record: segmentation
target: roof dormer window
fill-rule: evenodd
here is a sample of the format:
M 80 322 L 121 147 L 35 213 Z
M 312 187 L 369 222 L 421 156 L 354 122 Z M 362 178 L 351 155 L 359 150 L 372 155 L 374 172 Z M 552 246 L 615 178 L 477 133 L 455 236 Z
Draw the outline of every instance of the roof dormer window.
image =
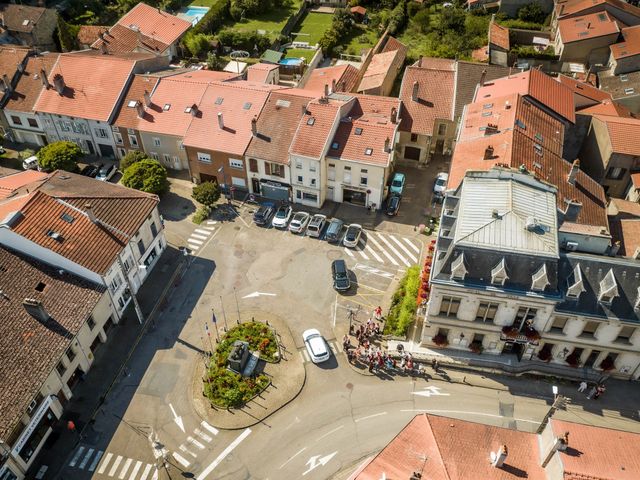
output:
M 532 290 L 541 292 L 545 290 L 550 283 L 548 279 L 546 264 L 543 264 L 541 268 L 536 272 L 532 275 Z
M 573 270 L 571 274 L 567 280 L 568 288 L 567 287 L 566 297 L 571 299 L 575 299 L 579 298 L 580 294 L 585 291 L 581 270 L 578 263 Z
M 464 263 L 464 254 L 462 253 L 451 263 L 451 279 L 456 280 L 464 280 L 467 273 L 467 270 Z
M 499 264 L 494 267 L 491 272 L 491 283 L 494 285 L 498 285 L 503 286 L 507 279 L 509 278 L 507 273 L 506 266 L 506 262 L 503 257 Z
M 613 300 L 613 299 L 619 295 L 617 283 L 612 269 L 611 268 L 600 282 L 600 290 L 599 294 L 598 299 L 601 303 L 610 304 Z
M 634 308 L 636 310 L 640 310 L 640 285 L 637 290 L 636 301 L 635 299 Z

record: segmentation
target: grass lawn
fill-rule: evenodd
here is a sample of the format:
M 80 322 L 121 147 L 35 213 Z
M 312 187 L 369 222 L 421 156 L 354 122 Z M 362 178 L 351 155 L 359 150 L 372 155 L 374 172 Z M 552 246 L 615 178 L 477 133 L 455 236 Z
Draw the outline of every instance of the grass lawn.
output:
M 296 41 L 307 42 L 312 45 L 314 45 L 319 42 L 326 30 L 330 28 L 333 19 L 333 15 L 329 14 L 310 12 L 304 17 L 299 25 L 295 27 L 293 33 L 298 33 L 301 35 L 292 35 Z
M 231 22 L 225 26 L 240 31 L 251 31 L 264 30 L 271 38 L 275 39 L 280 33 L 282 29 L 291 15 L 297 12 L 303 0 L 292 0 L 289 4 L 280 9 L 276 9 L 272 11 L 264 13 L 258 17 L 246 19 L 245 21 Z M 218 0 L 207 0 L 214 2 Z
M 193 6 L 211 7 L 216 4 L 219 0 L 194 0 L 188 5 Z
M 307 64 L 309 64 L 316 52 L 315 50 L 307 49 L 295 49 L 287 49 L 285 56 L 285 58 L 305 58 Z
M 344 48 L 344 53 L 351 55 L 360 55 L 362 51 L 373 47 L 376 43 L 378 41 L 379 35 L 376 30 L 370 29 L 363 25 L 357 24 L 351 30 L 348 36 L 343 41 L 341 44 Z

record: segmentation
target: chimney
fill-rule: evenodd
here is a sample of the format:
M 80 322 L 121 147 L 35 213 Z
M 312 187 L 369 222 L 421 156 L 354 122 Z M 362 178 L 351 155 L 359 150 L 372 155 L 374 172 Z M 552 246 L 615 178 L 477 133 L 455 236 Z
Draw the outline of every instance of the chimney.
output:
M 422 66 L 423 57 L 424 56 L 420 55 L 418 61 L 417 66 L 420 67 Z
M 587 29 L 590 29 L 591 26 L 591 22 L 588 22 L 587 25 Z
M 141 101 L 137 101 L 136 104 L 136 108 L 138 117 L 140 118 L 144 118 L 145 112 L 144 106 Z
M 484 160 L 488 160 L 492 159 L 494 154 L 494 150 L 493 146 L 489 145 L 488 145 L 485 150 L 483 158 Z
M 301 109 L 302 113 L 303 116 L 307 114 L 307 107 L 306 105 L 302 105 Z
M 224 130 L 224 123 L 223 116 L 222 112 L 218 112 L 217 116 L 218 120 L 218 125 L 221 130 Z
M 565 199 L 566 205 L 564 216 L 564 220 L 570 222 L 575 222 L 582 208 L 582 204 L 575 199 L 569 200 Z
M 100 31 L 99 34 L 99 38 L 100 40 L 104 40 L 104 31 Z
M 252 134 L 255 138 L 257 135 L 257 118 L 254 116 L 251 121 L 251 128 Z
M 619 250 L 621 247 L 621 242 L 619 241 L 617 241 L 613 244 L 612 244 L 609 250 L 609 256 L 614 257 L 618 254 Z
M 577 158 L 572 164 L 571 170 L 570 171 L 568 175 L 568 179 L 567 180 L 570 184 L 575 185 L 576 179 L 577 174 L 580 169 L 580 162 Z
M 97 218 L 94 213 L 92 209 L 92 205 L 90 203 L 86 203 L 84 206 L 86 212 L 89 219 L 92 223 L 97 224 L 98 222 Z
M 388 136 L 385 140 L 384 147 L 384 151 L 387 153 L 391 152 L 390 151 L 390 140 Z
M 17 66 L 17 70 L 21 73 L 23 73 L 25 69 L 25 66 L 23 62 L 19 62 Z
M 481 74 L 481 76 L 479 82 L 480 86 L 484 86 L 486 78 L 487 73 L 486 69 L 484 69 Z
M 50 316 L 40 301 L 32 298 L 25 298 L 23 301 L 23 305 L 28 314 L 40 322 L 44 324 L 48 322 L 51 317 Z
M 556 451 L 563 451 L 567 449 L 568 443 L 568 438 L 569 432 L 565 432 L 565 434 L 561 437 L 557 437 L 554 442 L 549 451 L 544 459 L 541 464 L 542 467 L 545 468 L 553 457 Z
M 198 115 L 199 111 L 199 109 L 197 105 L 196 104 L 192 104 L 192 105 L 190 108 L 190 112 L 192 116 L 192 117 L 196 117 Z
M 146 107 L 150 107 L 152 105 L 152 101 L 149 93 L 145 88 L 143 96 Z
M 5 91 L 10 91 L 11 89 L 11 81 L 6 73 L 4 75 L 3 73 L 2 79 L 4 82 L 6 89 Z
M 491 465 L 496 468 L 501 468 L 508 455 L 508 450 L 506 445 L 502 445 L 498 451 L 490 453 Z
M 53 79 L 54 87 L 60 96 L 64 95 L 65 84 L 64 79 L 62 75 L 58 73 L 54 75 Z
M 342 92 L 346 92 L 346 82 L 344 79 L 341 83 L 341 90 Z
M 394 107 L 392 107 L 391 110 L 391 114 L 390 116 L 391 122 L 395 124 L 397 120 L 397 109 Z
M 4 79 L 0 79 L 0 92 L 5 92 L 8 90 L 8 86 L 5 82 Z
M 100 45 L 100 51 L 102 55 L 106 55 L 109 53 L 108 50 L 106 43 L 103 41 Z
M 332 79 L 332 83 L 331 92 L 334 93 L 336 92 L 336 80 L 334 79 Z
M 43 67 L 40 71 L 41 81 L 45 89 L 49 89 L 51 85 L 50 84 L 48 80 L 47 74 L 44 68 Z
M 414 81 L 412 89 L 412 98 L 411 96 L 412 101 L 417 102 L 418 100 L 418 95 L 419 85 L 418 81 Z
M 328 97 L 329 95 L 329 88 L 328 84 L 325 84 L 324 87 L 324 97 Z

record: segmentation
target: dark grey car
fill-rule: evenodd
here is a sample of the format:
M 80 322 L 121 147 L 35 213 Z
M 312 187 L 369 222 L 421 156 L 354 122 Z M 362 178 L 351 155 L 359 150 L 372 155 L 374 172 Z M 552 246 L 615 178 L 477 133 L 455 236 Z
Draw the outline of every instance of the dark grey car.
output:
M 326 231 L 325 238 L 328 242 L 335 243 L 339 242 L 341 237 L 342 232 L 344 223 L 340 220 L 334 217 L 330 222 L 328 227 Z
M 332 262 L 332 271 L 333 285 L 335 290 L 340 291 L 345 291 L 350 289 L 350 283 L 348 271 L 346 264 L 344 260 L 339 259 Z

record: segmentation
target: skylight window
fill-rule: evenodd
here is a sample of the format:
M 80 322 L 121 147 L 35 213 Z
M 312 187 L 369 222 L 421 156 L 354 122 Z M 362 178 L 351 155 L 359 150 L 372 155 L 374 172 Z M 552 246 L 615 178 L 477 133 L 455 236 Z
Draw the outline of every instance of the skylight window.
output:
M 627 82 L 628 80 L 628 76 L 625 74 L 621 75 L 620 74 L 619 78 L 621 82 Z
M 365 151 L 365 155 L 370 156 L 372 155 L 373 151 L 373 149 L 371 148 L 366 148 Z
M 492 111 L 482 112 L 482 117 L 488 117 L 492 115 Z
M 167 103 L 168 104 L 164 104 L 163 109 L 163 111 L 167 111 L 171 108 L 171 104 Z
M 46 284 L 42 282 L 38 282 L 38 283 L 35 288 L 35 290 L 39 292 L 43 292 L 45 290 L 46 286 Z
M 190 106 L 189 106 L 185 108 L 184 112 L 186 113 L 190 113 L 192 109 L 191 108 Z
M 526 130 L 526 126 L 521 120 L 517 119 L 515 123 L 515 125 L 524 130 Z
M 626 95 L 630 95 L 635 93 L 635 92 L 634 88 L 625 88 L 624 92 Z
M 493 103 L 483 104 L 483 109 L 488 109 L 493 107 Z
M 543 154 L 543 150 L 541 145 L 536 143 L 534 143 L 534 148 L 535 152 L 537 155 L 542 156 Z
M 279 107 L 287 108 L 290 107 L 291 103 L 290 101 L 280 99 L 276 101 L 276 106 Z
M 243 105 L 243 109 L 245 110 L 249 110 L 251 108 L 252 104 L 251 102 L 247 102 Z
M 223 97 L 217 97 L 215 101 L 216 106 L 217 105 L 221 105 L 223 103 L 224 99 Z
M 63 238 L 59 233 L 52 230 L 50 230 L 47 232 L 47 236 L 51 238 L 60 242 L 64 241 L 63 240 Z
M 136 100 L 130 100 L 127 105 L 130 108 L 134 108 L 135 106 L 136 108 L 137 102 Z
M 363 131 L 363 129 L 361 128 L 356 128 L 354 133 L 356 134 L 354 135 L 361 135 Z
M 542 143 L 543 141 L 543 137 L 540 133 L 536 133 L 534 136 L 534 137 L 538 142 Z
M 74 219 L 75 218 L 66 213 L 63 213 L 60 218 L 64 221 L 70 224 L 73 223 Z
M 332 150 L 333 148 L 334 150 L 339 148 L 339 143 L 337 142 L 333 142 L 331 146 Z
M 314 117 L 310 117 L 307 121 L 307 125 L 314 125 L 315 121 L 315 118 Z

